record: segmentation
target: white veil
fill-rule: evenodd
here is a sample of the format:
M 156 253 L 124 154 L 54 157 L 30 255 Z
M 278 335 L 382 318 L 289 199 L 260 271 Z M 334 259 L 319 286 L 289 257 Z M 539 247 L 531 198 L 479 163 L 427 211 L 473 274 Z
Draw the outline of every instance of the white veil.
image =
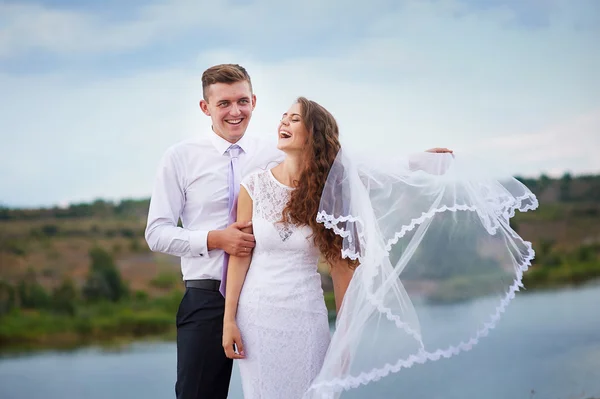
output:
M 501 315 L 522 285 L 522 277 L 534 256 L 531 244 L 525 241 L 510 227 L 509 220 L 516 210 L 525 211 L 537 208 L 537 200 L 532 192 L 514 178 L 497 179 L 486 175 L 478 168 L 467 165 L 451 154 L 420 153 L 405 160 L 363 162 L 340 151 L 331 169 L 322 196 L 317 220 L 343 238 L 343 257 L 359 260 L 360 264 L 347 290 L 323 367 L 304 398 L 338 398 L 342 393 L 363 387 L 388 375 L 410 368 L 425 367 L 432 362 L 469 350 L 496 325 Z

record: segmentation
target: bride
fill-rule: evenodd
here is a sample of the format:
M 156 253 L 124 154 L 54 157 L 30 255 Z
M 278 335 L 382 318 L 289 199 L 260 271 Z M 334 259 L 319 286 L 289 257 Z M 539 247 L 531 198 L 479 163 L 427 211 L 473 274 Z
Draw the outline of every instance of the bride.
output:
M 538 204 L 530 191 L 514 179 L 500 182 L 461 167 L 447 148 L 436 148 L 405 161 L 395 159 L 385 163 L 375 158 L 363 163 L 341 151 L 337 121 L 327 110 L 313 101 L 300 97 L 283 116 L 279 128 L 278 148 L 287 155 L 279 165 L 247 176 L 242 182 L 237 205 L 237 220 L 253 220 L 248 232 L 254 233 L 256 245 L 250 257 L 229 257 L 223 337 L 223 346 L 227 357 L 238 360 L 245 398 L 282 398 L 337 397 L 340 393 L 369 383 L 405 368 L 452 356 L 468 349 L 491 329 L 514 294 L 533 255 L 532 248 L 511 229 L 508 220 L 516 210 L 532 209 Z M 465 292 L 487 297 L 495 296 L 500 300 L 461 319 L 461 329 L 436 336 L 428 324 L 431 318 L 421 313 L 419 304 L 438 300 L 459 299 Z M 317 263 L 321 255 L 330 266 L 338 315 L 335 333 L 331 336 Z M 452 289 L 459 282 L 474 289 Z

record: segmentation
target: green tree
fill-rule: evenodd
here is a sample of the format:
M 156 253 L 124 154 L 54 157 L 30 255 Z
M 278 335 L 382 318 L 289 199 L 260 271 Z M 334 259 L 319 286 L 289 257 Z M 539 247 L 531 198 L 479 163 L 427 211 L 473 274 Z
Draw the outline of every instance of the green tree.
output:
M 29 269 L 24 278 L 20 280 L 17 286 L 17 292 L 20 304 L 22 308 L 31 309 L 45 309 L 49 307 L 51 302 L 50 296 L 48 294 L 41 284 L 37 281 L 36 274 L 32 269 Z
M 555 244 L 555 240 L 541 240 L 539 244 L 538 254 L 538 257 L 542 258 L 549 255 L 551 252 Z
M 9 220 L 11 217 L 10 209 L 9 208 L 2 205 L 0 205 L 0 220 Z
M 101 199 L 96 199 L 91 205 L 92 214 L 95 216 L 99 216 L 104 217 L 112 216 L 114 212 L 113 213 L 114 206 L 112 203 Z
M 41 230 L 42 234 L 48 237 L 56 236 L 57 235 L 59 231 L 59 227 L 57 225 L 53 224 L 47 224 L 43 226 L 42 226 Z
M 596 258 L 596 254 L 595 250 L 592 246 L 588 245 L 582 245 L 577 249 L 576 254 L 576 259 L 581 262 L 588 262 L 593 260 Z
M 14 287 L 7 282 L 4 281 L 0 281 L 0 316 L 1 316 L 9 312 L 15 305 L 15 291 Z
M 53 290 L 52 297 L 52 308 L 56 311 L 61 313 L 65 313 L 71 315 L 75 315 L 77 296 L 77 291 L 75 285 L 71 279 L 67 277 L 62 281 L 61 285 L 57 287 Z
M 560 182 L 559 191 L 560 189 L 560 200 L 563 201 L 568 201 L 572 199 L 571 190 L 571 186 L 572 178 L 571 174 L 567 172 L 561 177 Z
M 99 247 L 95 247 L 90 250 L 91 265 L 87 280 L 83 289 L 83 295 L 85 299 L 92 301 L 106 299 L 114 302 L 118 301 L 127 295 L 127 289 L 116 266 L 112 256 L 106 251 Z
M 545 174 L 541 174 L 539 180 L 539 192 L 541 192 L 545 190 L 550 184 L 551 183 L 551 179 Z

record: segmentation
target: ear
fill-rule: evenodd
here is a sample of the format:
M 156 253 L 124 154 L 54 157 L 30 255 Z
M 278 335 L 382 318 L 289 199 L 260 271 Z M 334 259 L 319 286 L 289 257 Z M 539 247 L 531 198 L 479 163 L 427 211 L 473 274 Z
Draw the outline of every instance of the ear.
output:
M 200 108 L 205 115 L 210 116 L 211 116 L 210 111 L 208 107 L 208 104 L 203 98 L 199 103 Z
M 256 106 L 256 102 L 257 100 L 256 95 L 253 94 L 252 97 L 252 110 L 254 110 Z

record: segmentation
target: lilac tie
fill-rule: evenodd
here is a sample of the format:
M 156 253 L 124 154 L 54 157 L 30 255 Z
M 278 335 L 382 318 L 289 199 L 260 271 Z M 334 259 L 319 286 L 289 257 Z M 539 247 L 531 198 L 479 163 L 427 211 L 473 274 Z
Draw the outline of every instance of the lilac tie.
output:
M 230 161 L 228 177 L 229 191 L 229 203 L 228 201 L 229 216 L 228 225 L 230 225 L 236 221 L 237 211 L 237 199 L 239 192 L 240 182 L 240 174 L 238 164 L 238 159 L 241 149 L 237 144 L 232 144 L 227 151 L 230 157 Z M 225 252 L 221 282 L 219 290 L 223 296 L 225 296 L 226 288 L 227 269 L 228 267 L 229 255 Z

